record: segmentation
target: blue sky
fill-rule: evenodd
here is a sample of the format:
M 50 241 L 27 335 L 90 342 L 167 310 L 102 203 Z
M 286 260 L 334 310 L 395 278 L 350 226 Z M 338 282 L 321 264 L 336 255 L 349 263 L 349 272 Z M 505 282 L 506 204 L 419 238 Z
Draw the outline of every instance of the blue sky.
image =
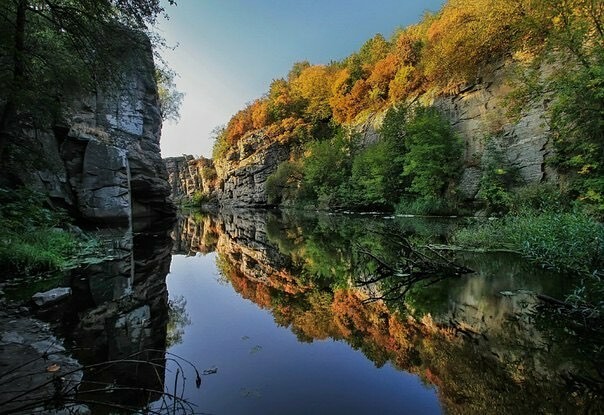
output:
M 210 133 L 214 127 L 227 123 L 230 117 L 247 103 L 261 96 L 267 90 L 271 80 L 285 76 L 294 62 L 304 60 L 317 64 L 342 59 L 358 49 L 365 41 L 377 33 L 381 33 L 388 38 L 396 28 L 417 22 L 426 10 L 437 11 L 444 0 L 187 0 L 179 0 L 177 8 L 166 6 L 170 19 L 159 23 L 159 31 L 171 45 L 178 45 L 177 49 L 163 51 L 164 58 L 179 75 L 176 80 L 178 89 L 186 94 L 181 111 L 181 121 L 177 124 L 165 123 L 162 134 L 162 156 L 167 157 L 188 154 L 210 156 L 212 145 Z

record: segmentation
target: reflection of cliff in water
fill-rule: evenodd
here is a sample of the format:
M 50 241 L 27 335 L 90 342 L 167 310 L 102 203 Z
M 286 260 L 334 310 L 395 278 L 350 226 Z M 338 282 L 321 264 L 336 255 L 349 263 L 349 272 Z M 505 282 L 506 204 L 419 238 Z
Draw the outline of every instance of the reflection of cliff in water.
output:
M 355 287 L 356 283 L 378 269 L 371 259 L 358 252 L 368 250 L 379 259 L 395 264 L 400 256 L 392 237 L 395 233 L 420 242 L 430 235 L 442 235 L 454 224 L 406 218 L 397 221 L 333 216 L 289 217 L 274 213 L 237 212 L 217 217 L 199 216 L 180 219 L 176 234 L 180 251 L 189 253 L 217 251 L 221 273 L 242 296 L 271 311 L 277 323 L 291 329 L 302 342 L 330 338 L 343 341 L 362 352 L 379 367 L 389 362 L 399 369 L 417 374 L 426 382 L 437 386 L 443 404 L 449 413 L 482 413 L 575 412 L 579 410 L 602 411 L 602 379 L 597 369 L 602 363 L 601 344 L 568 334 L 569 328 L 545 312 L 534 293 L 562 296 L 566 289 L 557 275 L 542 272 L 510 255 L 464 255 L 456 259 L 478 272 L 470 275 L 434 281 L 429 278 L 411 287 L 397 287 L 400 277 L 390 276 L 371 286 Z M 376 293 L 398 288 L 407 290 L 405 297 L 397 302 L 367 301 Z
M 172 241 L 169 235 L 169 229 L 149 230 L 133 235 L 130 230 L 112 230 L 107 237 L 112 245 L 109 249 L 113 258 L 87 267 L 72 275 L 73 309 L 66 316 L 74 316 L 72 320 L 64 322 L 66 335 L 73 343 L 75 357 L 85 366 L 94 368 L 84 371 L 84 378 L 78 392 L 78 400 L 88 403 L 94 413 L 112 413 L 117 408 L 145 408 L 149 402 L 156 401 L 164 390 L 166 331 L 168 320 L 168 297 L 165 280 L 170 268 Z

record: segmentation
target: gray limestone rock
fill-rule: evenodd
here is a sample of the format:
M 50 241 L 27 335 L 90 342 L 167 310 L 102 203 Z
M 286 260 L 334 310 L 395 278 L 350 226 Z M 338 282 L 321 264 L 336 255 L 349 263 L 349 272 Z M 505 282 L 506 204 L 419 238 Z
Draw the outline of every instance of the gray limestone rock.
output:
M 33 302 L 39 307 L 45 307 L 54 304 L 67 298 L 71 295 L 72 291 L 70 287 L 60 287 L 44 292 L 40 292 L 33 295 L 32 298 Z
M 166 169 L 161 158 L 159 143 L 162 125 L 151 45 L 147 41 L 147 47 L 141 47 L 141 42 L 124 57 L 123 71 L 119 77 L 121 83 L 105 90 L 100 89 L 85 97 L 77 96 L 65 97 L 66 105 L 64 120 L 52 129 L 40 130 L 31 125 L 23 125 L 11 134 L 19 140 L 19 147 L 37 149 L 30 154 L 20 154 L 8 163 L 7 169 L 23 183 L 47 195 L 52 203 L 66 208 L 79 218 L 103 224 L 128 221 L 132 218 L 147 218 L 152 219 L 174 215 L 175 209 L 169 198 L 170 192 Z

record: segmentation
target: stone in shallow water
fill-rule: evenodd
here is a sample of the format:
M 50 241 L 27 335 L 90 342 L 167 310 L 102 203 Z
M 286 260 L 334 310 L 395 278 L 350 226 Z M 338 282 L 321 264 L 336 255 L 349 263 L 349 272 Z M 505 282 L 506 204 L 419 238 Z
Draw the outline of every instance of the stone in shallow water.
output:
M 50 305 L 60 301 L 70 296 L 72 291 L 70 287 L 60 287 L 45 292 L 37 293 L 32 296 L 33 301 L 37 306 L 42 307 Z

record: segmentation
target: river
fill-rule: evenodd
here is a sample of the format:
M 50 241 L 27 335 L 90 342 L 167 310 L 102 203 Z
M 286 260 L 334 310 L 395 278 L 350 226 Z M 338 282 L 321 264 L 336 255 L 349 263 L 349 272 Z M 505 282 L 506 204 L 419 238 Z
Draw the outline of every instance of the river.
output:
M 600 413 L 604 411 L 602 365 L 604 355 L 602 334 L 566 316 L 546 298 L 565 298 L 573 289 L 571 278 L 537 268 L 512 254 L 454 253 L 430 248 L 445 241 L 448 233 L 463 221 L 456 219 L 389 217 L 374 215 L 297 214 L 260 211 L 244 211 L 212 215 L 193 213 L 180 217 L 174 229 L 136 233 L 131 243 L 116 244 L 124 254 L 70 278 L 77 300 L 62 315 L 61 330 L 81 363 L 91 366 L 104 362 L 136 357 L 137 361 L 85 372 L 79 398 L 100 413 L 133 406 L 171 413 L 188 410 L 214 414 L 421 414 Z M 99 385 L 126 385 L 108 394 Z M 143 360 L 153 360 L 153 366 L 144 366 Z

